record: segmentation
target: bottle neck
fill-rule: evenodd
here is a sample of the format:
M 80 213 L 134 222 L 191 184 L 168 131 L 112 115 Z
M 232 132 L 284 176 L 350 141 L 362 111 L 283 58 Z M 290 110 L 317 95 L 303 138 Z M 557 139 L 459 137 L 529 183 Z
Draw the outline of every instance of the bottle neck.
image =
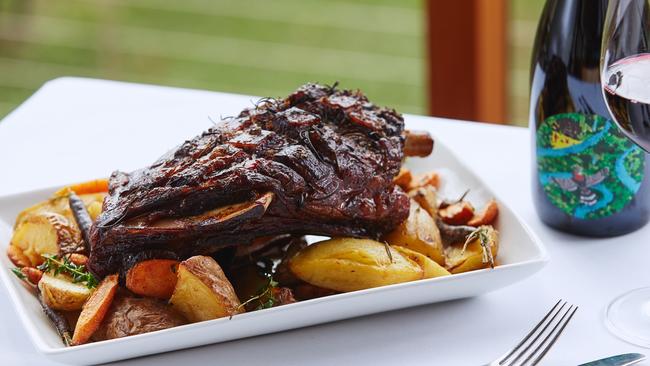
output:
M 602 36 L 608 0 L 548 0 L 538 29 L 542 50 L 547 55 L 553 55 L 562 59 L 567 67 L 567 72 L 572 75 L 578 76 L 586 69 L 592 69 L 597 70 L 599 66 Z

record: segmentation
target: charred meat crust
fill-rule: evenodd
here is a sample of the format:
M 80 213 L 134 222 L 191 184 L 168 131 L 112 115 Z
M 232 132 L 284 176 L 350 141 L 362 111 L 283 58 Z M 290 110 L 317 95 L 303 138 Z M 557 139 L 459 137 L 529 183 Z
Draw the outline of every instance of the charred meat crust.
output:
M 360 92 L 307 83 L 283 100 L 266 99 L 235 117 L 225 119 L 199 136 L 182 144 L 149 167 L 130 173 L 116 172 L 111 176 L 108 196 L 104 202 L 104 209 L 92 228 L 92 248 L 88 266 L 96 274 L 102 276 L 120 269 L 124 259 L 140 251 L 161 250 L 174 252 L 181 258 L 199 254 L 211 254 L 227 246 L 246 245 L 258 237 L 280 234 L 311 234 L 333 236 L 377 237 L 393 228 L 408 216 L 409 200 L 402 190 L 393 184 L 393 178 L 399 171 L 404 155 L 405 136 L 403 118 L 393 110 L 375 106 Z M 229 204 L 257 199 L 266 193 L 273 193 L 272 202 L 266 206 L 212 225 L 191 221 L 207 211 Z M 160 229 L 160 221 L 180 219 L 186 224 Z

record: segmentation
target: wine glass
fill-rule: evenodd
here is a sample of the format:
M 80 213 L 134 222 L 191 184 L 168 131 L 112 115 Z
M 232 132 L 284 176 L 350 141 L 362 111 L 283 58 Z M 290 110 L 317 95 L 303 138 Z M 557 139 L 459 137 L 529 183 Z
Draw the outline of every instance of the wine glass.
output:
M 650 14 L 648 0 L 610 0 L 605 21 L 601 52 L 601 83 L 605 100 L 609 110 L 617 125 L 626 136 L 647 152 L 650 152 Z M 627 292 L 614 300 L 608 307 L 606 313 L 606 322 L 609 330 L 619 337 L 629 342 L 650 349 L 650 286 Z

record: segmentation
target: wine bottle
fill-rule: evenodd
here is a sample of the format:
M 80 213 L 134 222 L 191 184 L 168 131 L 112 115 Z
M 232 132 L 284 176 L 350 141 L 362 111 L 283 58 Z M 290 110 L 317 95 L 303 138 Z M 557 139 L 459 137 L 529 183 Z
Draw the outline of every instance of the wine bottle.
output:
M 601 89 L 599 68 L 601 43 L 608 0 L 547 0 L 538 27 L 532 58 L 529 122 L 533 140 L 533 199 L 538 215 L 545 224 L 560 230 L 579 235 L 601 237 L 621 235 L 635 230 L 647 223 L 650 217 L 650 165 L 645 152 L 629 140 L 618 130 L 609 113 Z

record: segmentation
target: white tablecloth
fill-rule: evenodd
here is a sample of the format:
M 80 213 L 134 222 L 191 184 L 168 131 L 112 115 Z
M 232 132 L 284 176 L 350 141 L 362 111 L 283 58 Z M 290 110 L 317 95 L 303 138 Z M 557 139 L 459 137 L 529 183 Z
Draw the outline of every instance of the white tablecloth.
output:
M 574 237 L 548 229 L 537 219 L 530 197 L 530 138 L 528 129 L 487 125 L 415 116 L 407 116 L 407 127 L 430 130 L 448 145 L 495 190 L 539 235 L 551 255 L 551 262 L 538 274 L 517 284 L 481 297 L 424 306 L 259 337 L 125 361 L 128 365 L 185 365 L 196 364 L 249 365 L 352 365 L 478 365 L 496 357 L 522 337 L 560 297 L 577 304 L 581 307 L 573 321 L 542 364 L 549 365 L 573 365 L 617 353 L 646 351 L 620 341 L 609 333 L 603 324 L 604 309 L 612 298 L 629 289 L 650 285 L 650 226 L 627 236 L 599 240 Z M 128 171 L 149 164 L 165 151 L 210 126 L 210 118 L 235 114 L 244 107 L 251 105 L 254 98 L 228 94 L 63 77 L 48 83 L 29 100 L 0 123 L 0 195 L 13 193 L 104 176 L 116 168 Z M 54 364 L 36 352 L 18 320 L 2 288 L 0 292 L 0 364 L 43 365 Z

